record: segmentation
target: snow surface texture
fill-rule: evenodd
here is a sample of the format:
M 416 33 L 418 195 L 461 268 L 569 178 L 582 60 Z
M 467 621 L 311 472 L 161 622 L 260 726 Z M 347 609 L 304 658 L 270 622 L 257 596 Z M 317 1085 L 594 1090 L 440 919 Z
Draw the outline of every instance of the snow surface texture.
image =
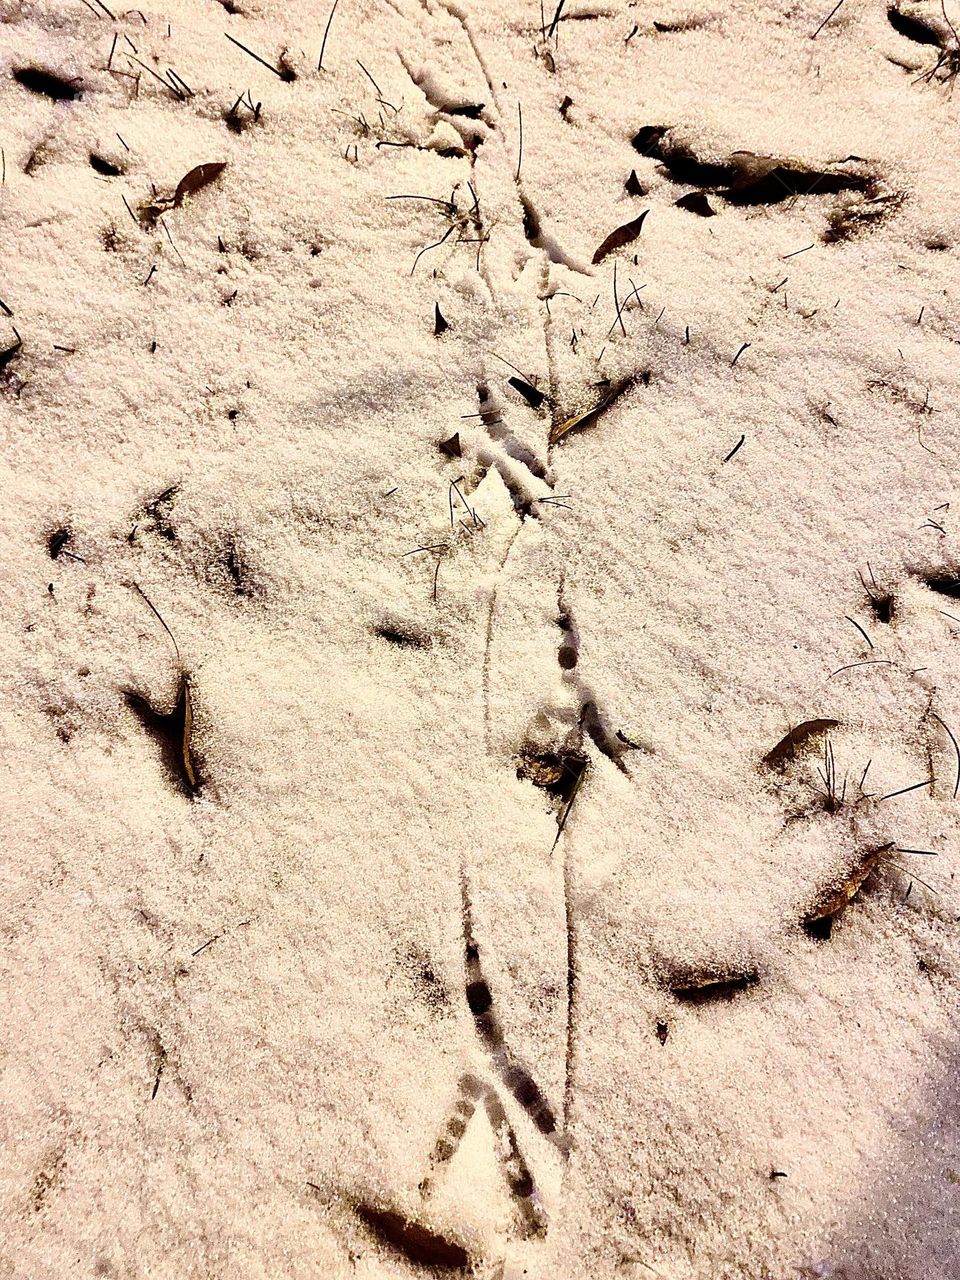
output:
M 572 0 L 556 15 L 527 0 L 340 0 L 317 68 L 329 4 L 151 0 L 128 12 L 92 0 L 4 1 L 0 28 L 2 540 L 4 840 L 3 1276 L 141 1278 L 487 1276 L 938 1280 L 960 1269 L 957 1031 L 957 652 L 960 177 L 952 34 L 936 3 L 903 8 L 940 34 L 925 43 L 875 0 L 764 5 Z M 165 713 L 189 690 L 197 792 L 135 694 Z M 870 872 L 826 940 L 801 927 L 827 891 L 849 883 L 868 858 Z M 831 718 L 780 764 L 763 760 L 791 728 Z M 592 261 L 608 235 L 647 212 L 638 236 Z M 603 403 L 595 419 L 560 435 L 566 420 Z

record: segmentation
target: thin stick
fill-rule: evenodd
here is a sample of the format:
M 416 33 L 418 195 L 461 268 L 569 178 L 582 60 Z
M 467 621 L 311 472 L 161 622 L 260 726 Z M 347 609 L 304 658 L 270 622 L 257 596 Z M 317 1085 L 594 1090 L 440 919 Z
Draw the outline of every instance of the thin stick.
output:
M 614 259 L 613 284 L 613 290 L 615 302 L 616 314 L 616 319 L 613 327 L 619 322 L 623 334 L 626 338 L 626 331 L 622 316 L 622 312 L 618 294 L 617 283 L 617 263 Z
M 166 80 L 155 72 L 138 58 L 128 54 L 126 56 L 129 61 L 133 61 L 154 78 L 160 84 L 169 91 L 180 101 L 186 101 L 186 95 L 173 84 Z
M 436 203 L 452 211 L 455 207 L 450 200 L 422 195 L 406 194 L 400 194 L 386 196 L 385 200 L 414 200 L 431 202 Z
M 224 33 L 226 38 L 262 65 L 273 72 L 279 78 L 283 79 L 283 73 L 274 66 L 255 53 L 233 37 L 227 33 Z
M 744 342 L 736 354 L 731 362 L 731 367 L 735 365 L 743 353 L 753 345 L 748 342 Z
M 728 454 L 723 458 L 722 462 L 725 463 L 732 459 L 743 445 L 745 441 L 745 434 L 742 434 L 738 442 Z
M 436 242 L 427 246 L 420 250 L 415 259 L 411 271 L 411 277 L 414 273 L 417 265 L 420 259 L 425 253 L 442 245 L 454 230 L 456 224 L 452 224 L 440 239 Z
M 931 709 L 930 714 L 944 729 L 950 738 L 957 755 L 957 774 L 953 794 L 955 800 L 960 790 L 960 745 L 953 733 L 943 720 L 934 712 Z
M 821 31 L 839 9 L 844 1 L 845 0 L 838 0 L 838 2 L 828 15 L 824 19 L 810 38 L 814 41 Z
M 520 102 L 518 100 L 519 143 L 518 158 L 515 176 L 515 181 L 519 183 L 522 162 L 523 146 L 523 133 L 522 110 Z
M 564 1136 L 568 1136 L 573 1093 L 574 1060 L 576 1037 L 576 936 L 572 905 L 570 856 L 564 846 L 563 881 L 566 940 L 567 980 L 565 1067 L 563 1114 L 563 1126 Z
M 161 624 L 173 643 L 178 661 L 182 667 L 182 658 L 175 637 L 160 613 L 149 598 L 143 591 L 137 582 L 133 582 L 133 587 L 144 600 Z
M 864 628 L 854 619 L 848 615 L 844 615 L 847 621 L 848 621 L 857 629 L 867 642 L 871 650 L 874 648 L 873 643 Z
M 327 22 L 322 41 L 318 64 L 318 71 L 323 69 L 323 60 L 327 39 L 333 19 L 340 0 L 335 0 L 330 13 Z
M 905 794 L 924 787 L 931 786 L 936 779 L 932 777 L 924 781 L 909 786 L 883 796 L 879 797 L 878 802 L 904 794 Z
M 845 671 L 868 665 L 897 665 L 891 660 L 872 659 L 859 662 L 842 667 L 831 673 L 830 679 Z
M 382 91 L 372 75 L 360 60 L 357 58 L 357 64 L 374 87 L 380 99 L 382 99 Z
M 897 863 L 893 863 L 891 859 L 889 863 L 903 874 L 916 880 L 931 892 L 936 894 L 939 892 L 912 871 L 908 871 Z

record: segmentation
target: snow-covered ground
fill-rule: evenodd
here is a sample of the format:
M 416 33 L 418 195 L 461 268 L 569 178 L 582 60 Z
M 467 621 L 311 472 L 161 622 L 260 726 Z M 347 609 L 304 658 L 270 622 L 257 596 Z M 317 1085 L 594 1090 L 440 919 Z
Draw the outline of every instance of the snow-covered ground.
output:
M 960 201 L 957 5 L 859 0 L 675 5 L 662 0 L 338 0 L 160 0 L 129 11 L 97 0 L 0 4 L 0 336 L 3 852 L 2 1276 L 188 1280 L 463 1274 L 510 1279 L 946 1280 L 960 1271 L 958 770 Z

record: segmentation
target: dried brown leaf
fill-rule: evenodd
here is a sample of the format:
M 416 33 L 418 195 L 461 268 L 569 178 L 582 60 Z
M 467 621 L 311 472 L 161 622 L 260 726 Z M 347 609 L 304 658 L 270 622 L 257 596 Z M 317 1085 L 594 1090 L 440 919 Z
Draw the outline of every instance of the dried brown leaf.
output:
M 821 922 L 833 919 L 841 913 L 856 896 L 869 876 L 877 866 L 882 855 L 894 847 L 889 843 L 861 854 L 854 866 L 844 879 L 822 891 L 813 906 L 803 919 L 804 926 L 809 928 Z
M 209 162 L 197 166 L 188 172 L 178 183 L 173 200 L 174 207 L 180 207 L 187 196 L 194 194 L 217 179 L 226 167 L 226 162 Z
M 728 999 L 758 982 L 759 974 L 754 968 L 738 973 L 726 974 L 709 971 L 698 973 L 690 973 L 675 978 L 670 987 L 672 995 L 677 999 L 690 1004 L 701 1004 L 716 1000 Z
M 535 410 L 540 408 L 546 398 L 545 394 L 533 386 L 525 380 L 518 377 L 509 377 L 508 384 L 516 390 L 529 405 Z
M 618 228 L 605 238 L 593 256 L 592 261 L 593 265 L 597 265 L 611 253 L 632 243 L 636 240 L 640 233 L 645 219 L 650 209 L 644 211 L 636 218 Z
M 637 379 L 630 377 L 611 384 L 599 402 L 585 412 L 574 415 L 552 428 L 549 437 L 550 446 L 555 444 L 570 432 L 590 426 L 596 418 L 634 384 Z
M 819 718 L 803 722 L 785 735 L 763 758 L 763 764 L 771 768 L 781 768 L 795 757 L 802 748 L 808 744 L 811 739 L 839 726 L 839 721 L 826 718 Z
M 702 217 L 709 217 L 716 216 L 716 212 L 709 203 L 706 195 L 701 192 L 690 192 L 678 199 L 675 203 L 678 207 Z
M 124 690 L 127 703 L 140 719 L 145 728 L 156 737 L 160 744 L 168 767 L 171 773 L 190 795 L 199 790 L 200 783 L 192 752 L 193 712 L 189 676 L 181 670 L 179 678 L 177 699 L 171 712 L 158 712 L 145 697 L 132 690 Z

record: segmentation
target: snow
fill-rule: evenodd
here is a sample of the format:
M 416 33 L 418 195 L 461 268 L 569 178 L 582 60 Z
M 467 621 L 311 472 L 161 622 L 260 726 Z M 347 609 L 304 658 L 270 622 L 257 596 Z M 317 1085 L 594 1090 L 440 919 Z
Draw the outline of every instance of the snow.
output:
M 317 68 L 329 6 L 259 0 L 164 0 L 132 10 L 68 0 L 4 5 L 0 63 L 0 352 L 23 341 L 0 371 L 4 817 L 2 1275 L 195 1278 L 432 1275 L 395 1223 L 412 1224 L 479 1277 L 945 1280 L 958 1272 L 957 879 L 960 702 L 954 677 L 960 605 L 936 580 L 956 578 L 959 215 L 952 61 L 927 80 L 939 51 L 896 32 L 883 5 L 846 0 L 812 39 L 831 6 L 570 1 L 556 21 L 529 0 L 340 0 Z M 670 153 L 760 176 L 771 167 L 862 177 L 868 190 L 745 204 L 709 189 L 712 218 L 676 206 L 693 189 L 630 142 L 645 125 L 663 128 Z M 166 712 L 189 676 L 198 793 L 128 704 L 131 690 Z M 801 928 L 820 897 L 889 844 L 827 941 Z M 777 770 L 762 759 L 793 727 L 819 717 L 840 721 Z M 57 102 L 13 79 L 21 67 L 43 67 L 83 91 Z M 537 786 L 562 753 L 584 776 L 565 800 Z M 595 407 L 624 380 L 631 383 L 592 421 L 549 446 L 551 427 Z M 650 209 L 636 241 L 590 266 L 607 235 Z M 916 3 L 950 52 L 960 9 Z M 183 175 L 210 162 L 226 169 L 174 206 Z M 742 990 L 688 990 L 748 974 Z M 830 243 L 843 211 L 864 223 Z M 509 378 L 547 397 L 536 409 Z M 437 447 L 459 431 L 461 459 Z M 91 152 L 123 170 L 101 176 Z

